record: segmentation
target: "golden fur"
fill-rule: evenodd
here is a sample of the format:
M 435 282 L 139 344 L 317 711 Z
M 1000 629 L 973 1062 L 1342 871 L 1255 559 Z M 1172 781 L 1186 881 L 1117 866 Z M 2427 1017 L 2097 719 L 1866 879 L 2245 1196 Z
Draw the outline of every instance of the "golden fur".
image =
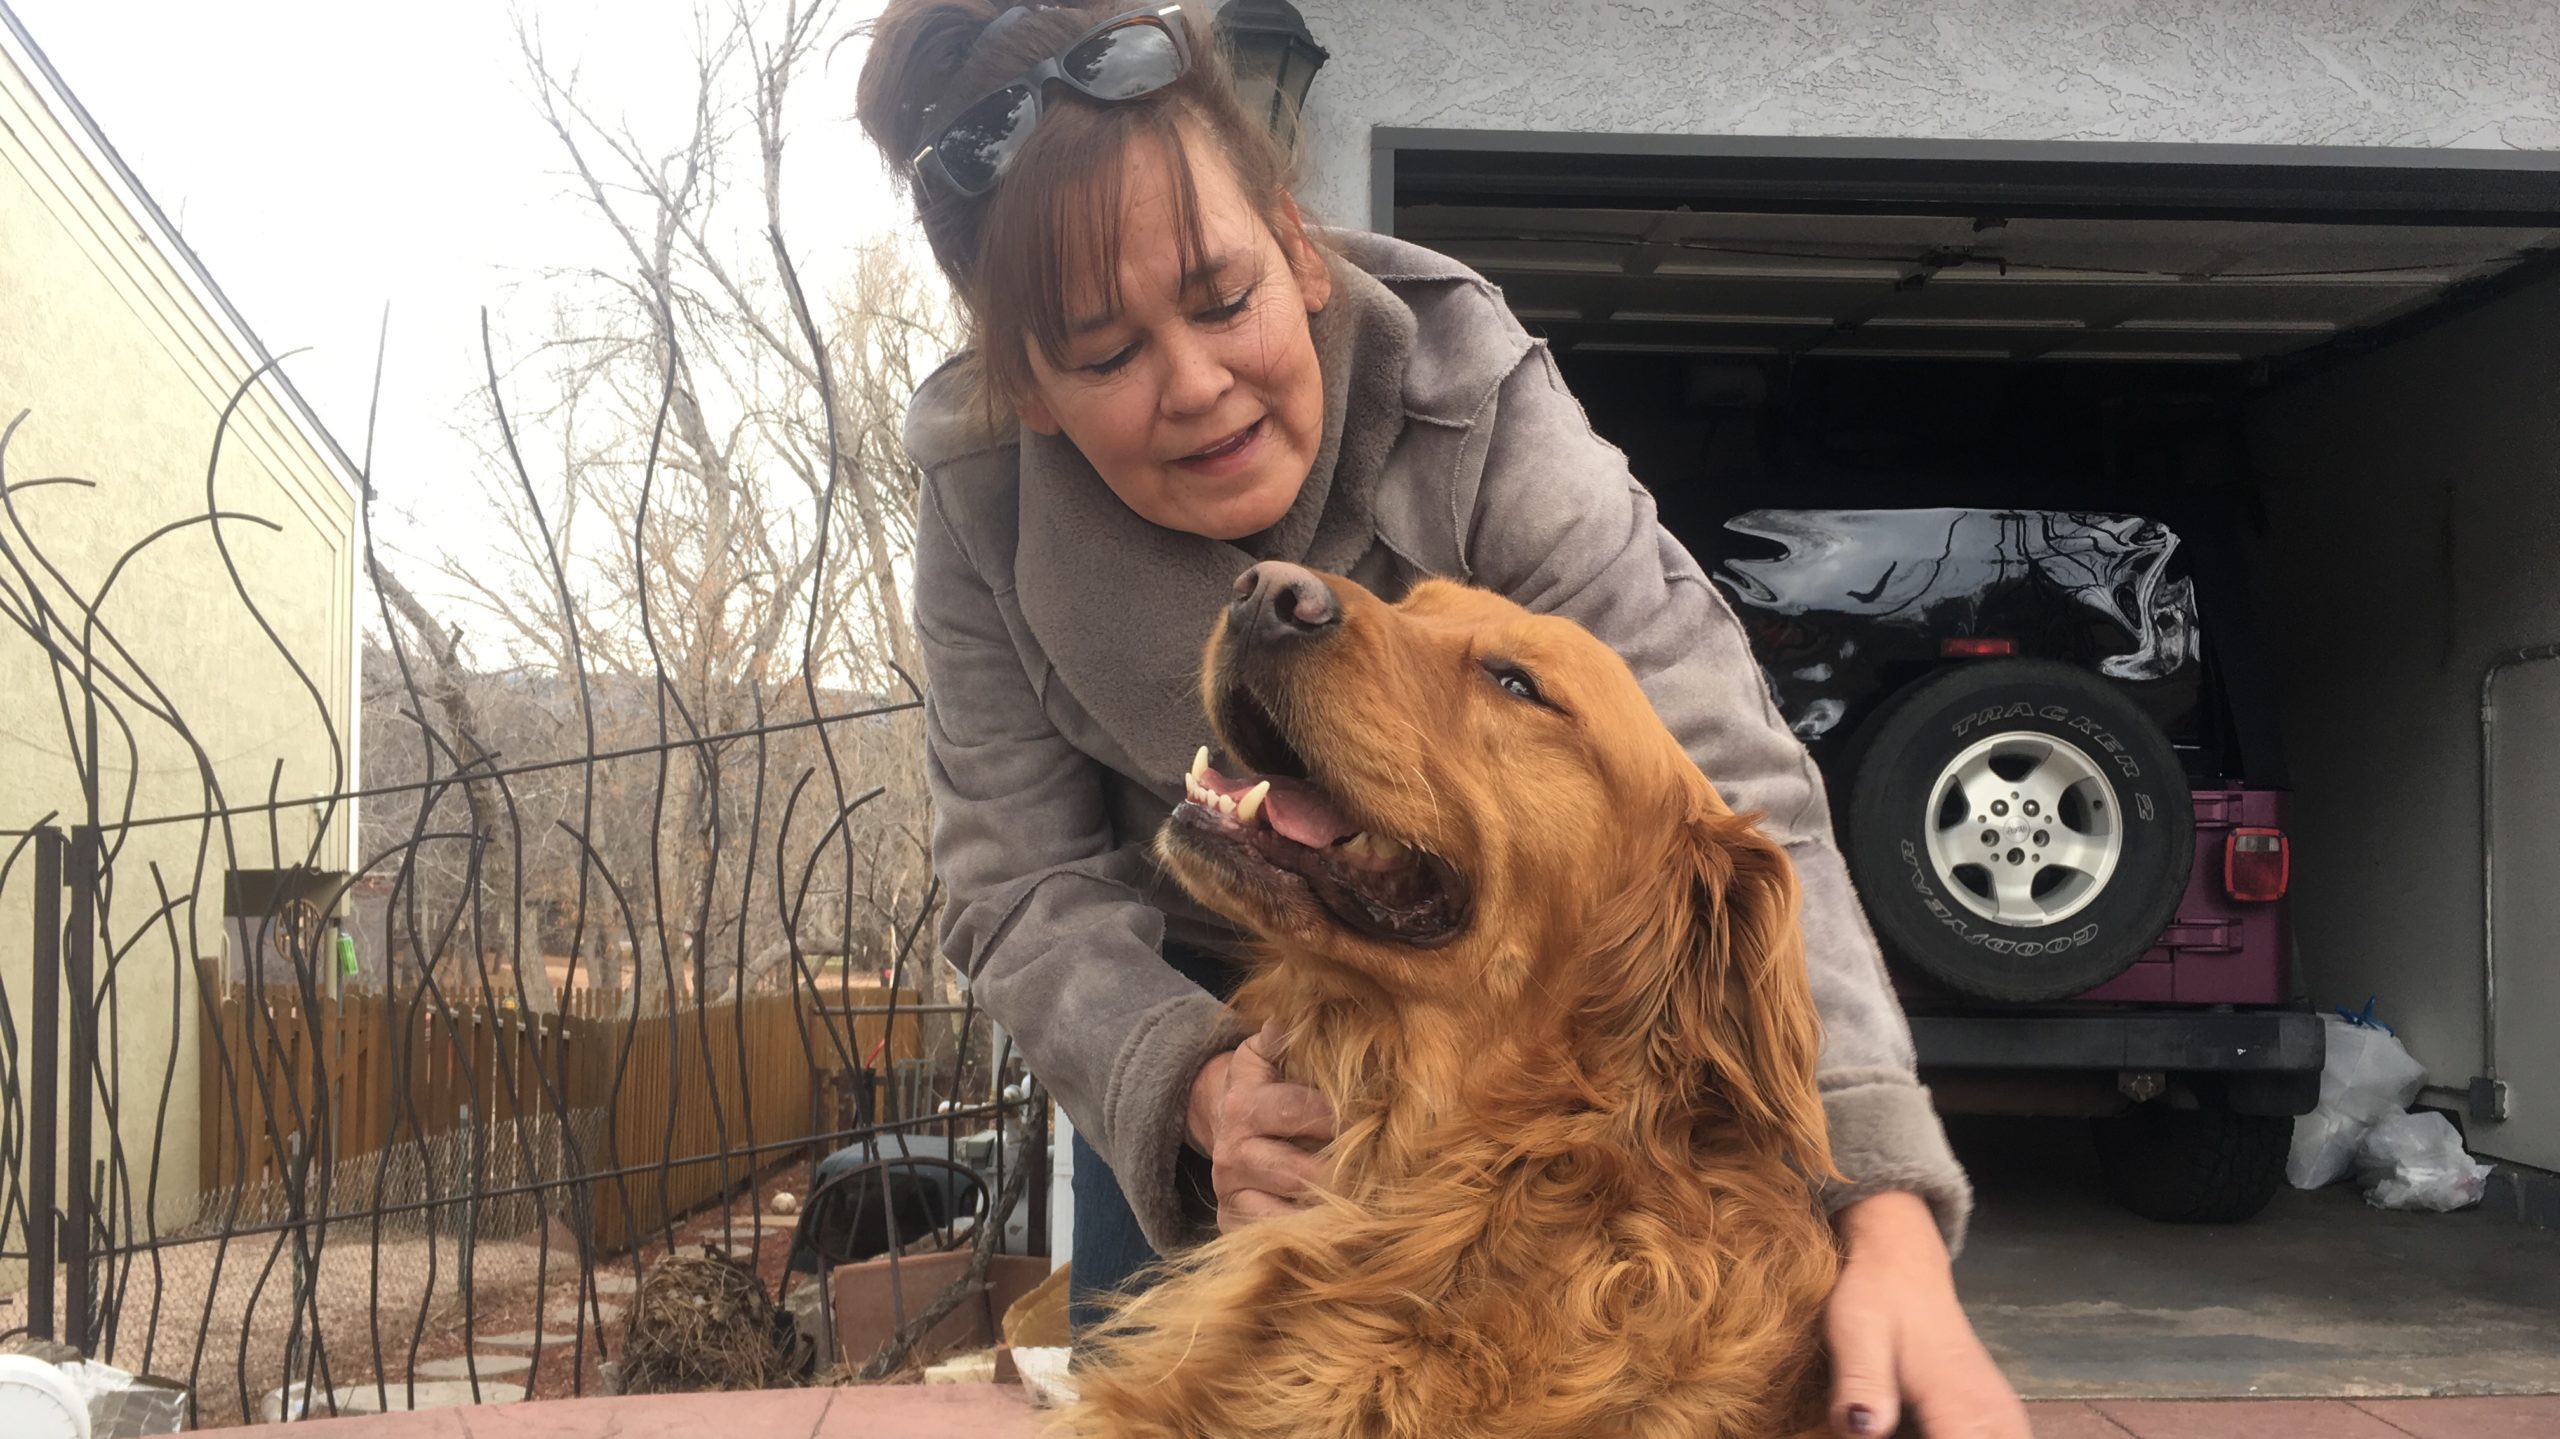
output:
M 1392 607 L 1347 580 L 1326 579 L 1345 615 L 1338 633 L 1278 666 L 1240 655 L 1222 620 L 1205 668 L 1213 724 L 1224 687 L 1247 683 L 1320 785 L 1371 827 L 1440 857 L 1468 880 L 1471 918 L 1450 943 L 1426 949 L 1366 937 L 1336 922 L 1301 888 L 1166 836 L 1159 849 L 1186 888 L 1256 932 L 1263 947 L 1235 1006 L 1248 1027 L 1275 1017 L 1287 1033 L 1287 1077 L 1325 1093 L 1338 1115 L 1331 1190 L 1303 1211 L 1249 1225 L 1179 1258 L 1163 1282 L 1128 1304 L 1078 1375 L 1083 1399 L 1063 1416 L 1066 1433 L 1127 1439 L 1489 1439 L 1605 1435 L 1751 1439 L 1819 1430 L 1823 1411 L 1820 1317 L 1838 1262 L 1815 1184 L 1831 1172 L 1814 1074 L 1818 1031 L 1800 951 L 1793 873 L 1782 851 L 1728 809 L 1662 725 L 1622 661 L 1580 628 L 1473 589 L 1433 581 Z M 1489 664 L 1525 669 L 1552 707 L 1520 700 L 1487 676 Z

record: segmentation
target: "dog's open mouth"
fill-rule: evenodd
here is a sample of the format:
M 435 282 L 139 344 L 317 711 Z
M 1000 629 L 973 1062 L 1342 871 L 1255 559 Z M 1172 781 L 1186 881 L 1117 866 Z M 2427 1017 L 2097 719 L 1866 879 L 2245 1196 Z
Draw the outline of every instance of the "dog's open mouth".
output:
M 1451 940 L 1464 925 L 1466 889 L 1458 873 L 1438 857 L 1384 833 L 1363 827 L 1307 775 L 1306 766 L 1258 713 L 1241 723 L 1230 713 L 1228 734 L 1264 771 L 1230 777 L 1211 766 L 1209 750 L 1201 748 L 1186 779 L 1186 799 L 1174 811 L 1174 823 L 1192 839 L 1216 844 L 1238 861 L 1294 877 L 1326 912 L 1350 929 L 1378 939 L 1422 948 Z

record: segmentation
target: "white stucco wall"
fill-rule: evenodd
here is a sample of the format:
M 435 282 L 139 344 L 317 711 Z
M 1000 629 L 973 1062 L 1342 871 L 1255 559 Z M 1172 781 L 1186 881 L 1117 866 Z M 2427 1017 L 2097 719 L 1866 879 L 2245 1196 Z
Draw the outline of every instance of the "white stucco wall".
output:
M 2142 141 L 2560 149 L 2560 4 L 2523 0 L 1809 0 L 1298 0 L 1313 33 L 1332 53 L 1308 100 L 1305 200 L 1313 215 L 1339 224 L 1367 225 L 1370 135 L 1375 126 L 1803 136 Z

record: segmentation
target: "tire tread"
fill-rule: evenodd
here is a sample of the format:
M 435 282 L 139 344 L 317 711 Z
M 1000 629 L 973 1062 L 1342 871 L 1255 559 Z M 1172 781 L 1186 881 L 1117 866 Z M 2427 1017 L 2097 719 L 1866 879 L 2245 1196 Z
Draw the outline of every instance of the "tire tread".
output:
M 2282 1186 L 2293 1123 L 2285 1116 L 2244 1115 L 2219 1107 L 2180 1111 L 2149 1104 L 2129 1114 L 2096 1121 L 2093 1130 L 2101 1168 L 2111 1195 L 2124 1207 L 2142 1217 L 2169 1223 L 2218 1224 L 2242 1222 L 2263 1210 Z

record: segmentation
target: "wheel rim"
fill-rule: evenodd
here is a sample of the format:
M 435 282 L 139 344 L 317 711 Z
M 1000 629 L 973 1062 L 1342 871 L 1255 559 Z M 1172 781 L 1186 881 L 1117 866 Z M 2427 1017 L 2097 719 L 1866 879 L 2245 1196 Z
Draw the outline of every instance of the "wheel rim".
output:
M 2035 928 L 2059 923 L 2079 912 L 2105 890 L 2123 855 L 2124 830 L 2115 792 L 2102 768 L 2080 747 L 2050 735 L 2018 730 L 1984 738 L 1949 760 L 1932 784 L 1923 818 L 1926 845 L 1937 876 L 1955 900 L 1978 917 L 2013 928 Z

